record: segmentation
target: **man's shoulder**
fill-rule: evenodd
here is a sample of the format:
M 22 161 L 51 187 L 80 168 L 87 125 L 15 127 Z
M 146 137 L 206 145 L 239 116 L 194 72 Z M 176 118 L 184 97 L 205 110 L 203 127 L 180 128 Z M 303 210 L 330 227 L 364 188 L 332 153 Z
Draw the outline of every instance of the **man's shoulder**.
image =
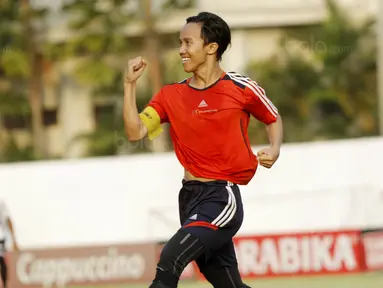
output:
M 182 84 L 187 84 L 187 83 L 189 79 L 190 78 L 186 78 L 176 83 L 172 83 L 175 84 L 179 84 L 184 85 Z
M 187 82 L 188 78 L 187 78 L 183 80 L 178 82 L 173 82 L 165 84 L 162 88 L 162 91 L 167 92 L 172 91 L 174 92 L 180 89 L 181 89 L 187 85 Z
M 186 78 L 182 80 L 177 82 L 171 82 L 164 85 L 164 87 L 171 87 L 182 86 L 186 84 L 187 84 L 189 78 Z
M 182 94 L 184 90 L 183 90 L 187 85 L 187 80 L 188 80 L 187 78 L 183 80 L 178 82 L 167 83 L 164 85 L 163 85 L 161 89 L 162 95 L 166 97 L 166 98 L 171 97 L 173 98 L 175 95 Z
M 233 84 L 240 88 L 244 90 L 247 87 L 249 87 L 249 85 L 252 85 L 254 81 L 249 77 L 240 73 L 231 71 L 232 72 L 226 72 L 224 79 L 227 80 L 231 81 Z
M 262 90 L 263 90 L 258 84 L 256 81 L 245 75 L 235 72 L 227 72 L 225 77 L 226 77 L 232 81 L 236 86 L 241 88 L 244 91 L 248 91 L 245 93 L 249 93 L 248 92 L 257 94 L 257 91 Z

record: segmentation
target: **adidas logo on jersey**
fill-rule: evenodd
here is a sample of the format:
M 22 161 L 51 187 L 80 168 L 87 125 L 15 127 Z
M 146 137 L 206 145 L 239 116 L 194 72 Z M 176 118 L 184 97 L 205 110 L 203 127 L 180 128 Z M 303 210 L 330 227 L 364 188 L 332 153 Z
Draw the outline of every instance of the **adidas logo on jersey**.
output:
M 205 107 L 207 107 L 208 106 L 206 102 L 204 101 L 206 100 L 202 100 L 198 106 L 198 108 Z

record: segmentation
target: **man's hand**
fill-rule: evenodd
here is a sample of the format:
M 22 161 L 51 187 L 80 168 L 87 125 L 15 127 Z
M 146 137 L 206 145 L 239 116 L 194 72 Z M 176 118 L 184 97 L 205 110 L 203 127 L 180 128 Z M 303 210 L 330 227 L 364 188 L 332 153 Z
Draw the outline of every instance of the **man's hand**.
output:
M 125 83 L 130 83 L 134 82 L 141 76 L 147 65 L 146 61 L 141 57 L 136 57 L 136 58 L 129 60 L 128 63 L 127 67 L 125 71 Z
M 272 167 L 279 157 L 279 152 L 280 154 L 279 148 L 269 147 L 259 151 L 257 154 L 258 160 L 260 165 L 268 169 Z

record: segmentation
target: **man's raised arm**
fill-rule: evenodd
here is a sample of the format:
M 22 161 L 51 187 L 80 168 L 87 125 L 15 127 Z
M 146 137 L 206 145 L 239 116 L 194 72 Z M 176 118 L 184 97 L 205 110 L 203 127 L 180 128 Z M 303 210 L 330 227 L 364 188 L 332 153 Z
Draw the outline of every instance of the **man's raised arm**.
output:
M 148 131 L 146 127 L 140 117 L 137 109 L 136 98 L 136 83 L 137 79 L 141 76 L 147 64 L 140 56 L 131 60 L 129 60 L 124 82 L 124 97 L 123 116 L 124 122 L 125 132 L 127 136 L 130 141 L 136 141 L 141 139 L 146 136 Z

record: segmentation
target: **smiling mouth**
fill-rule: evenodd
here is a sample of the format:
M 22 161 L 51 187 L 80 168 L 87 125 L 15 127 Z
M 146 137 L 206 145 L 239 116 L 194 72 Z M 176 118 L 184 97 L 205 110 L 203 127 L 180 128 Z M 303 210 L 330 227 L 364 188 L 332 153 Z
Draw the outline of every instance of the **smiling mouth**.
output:
M 182 58 L 182 63 L 186 63 L 186 62 L 190 61 L 190 58 Z

